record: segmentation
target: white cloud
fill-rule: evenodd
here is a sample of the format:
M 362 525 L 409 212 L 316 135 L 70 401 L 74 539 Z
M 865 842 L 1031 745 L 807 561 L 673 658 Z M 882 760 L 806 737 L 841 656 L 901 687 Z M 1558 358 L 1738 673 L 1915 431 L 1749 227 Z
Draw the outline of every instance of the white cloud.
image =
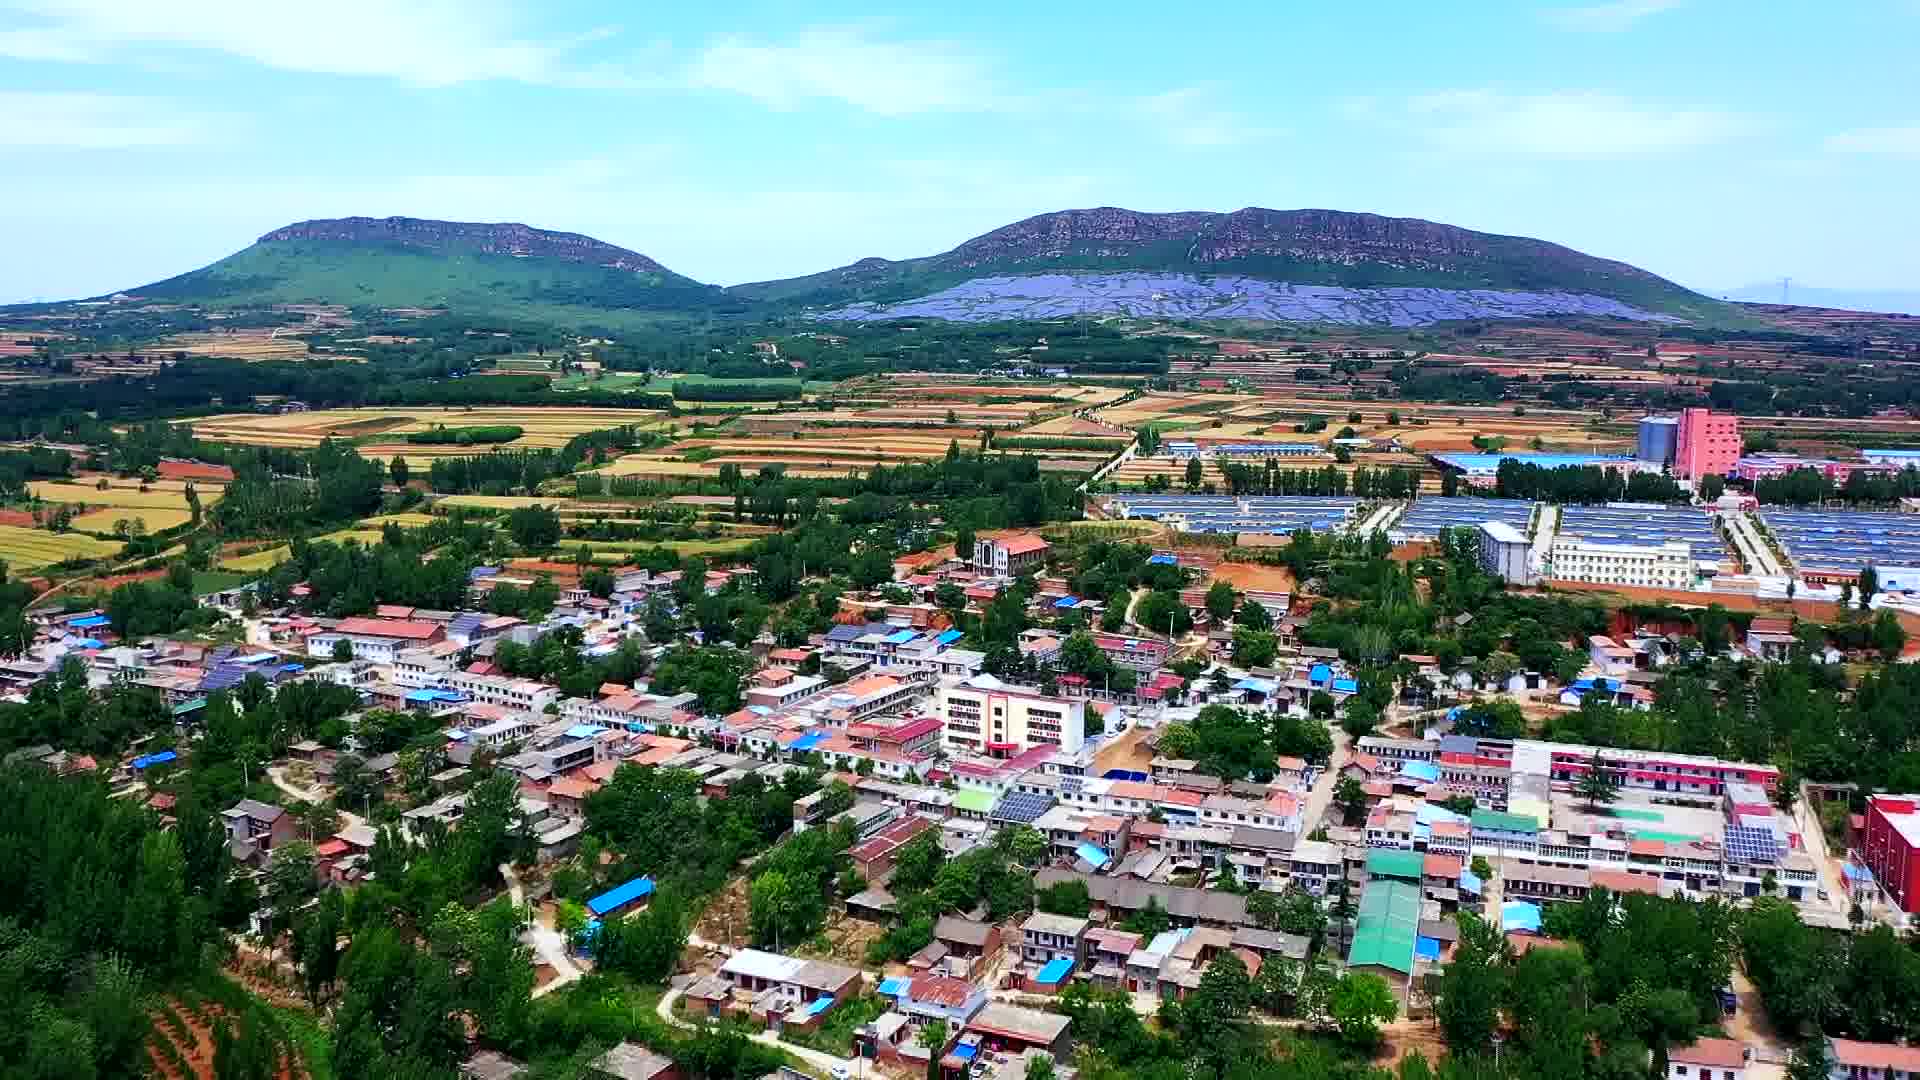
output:
M 144 98 L 77 92 L 0 91 L 0 114 L 9 118 L 0 128 L 0 148 L 90 150 L 175 146 L 203 141 L 208 125 L 205 118 L 184 112 L 166 102 Z
M 1609 2 L 1579 7 L 1549 9 L 1542 16 L 1555 25 L 1568 30 L 1599 32 L 1620 32 L 1630 28 L 1645 18 L 1665 12 L 1679 6 L 1682 0 L 1613 0 Z
M 1151 95 L 1140 100 L 1139 111 L 1153 130 L 1165 141 L 1173 145 L 1191 149 L 1207 149 L 1241 145 L 1271 137 L 1280 133 L 1280 129 L 1265 125 L 1222 103 L 1217 87 L 1203 85 L 1182 87 Z
M 811 99 L 835 100 L 886 116 L 933 111 L 990 109 L 1002 105 L 982 62 L 961 46 L 935 40 L 880 40 L 857 26 L 807 28 L 782 43 L 726 36 L 698 52 L 685 76 L 693 87 L 739 93 L 776 108 L 791 108 Z
M 1636 101 L 1616 94 L 1587 92 L 1512 95 L 1486 90 L 1456 90 L 1417 96 L 1407 103 L 1407 116 L 1421 137 L 1445 149 L 1474 153 L 1577 157 L 1625 156 L 1678 150 L 1731 137 L 1751 129 L 1750 121 L 1741 115 L 1713 107 Z
M 0 0 L 0 10 L 13 16 L 0 31 L 0 54 L 18 59 L 110 62 L 123 59 L 129 48 L 159 46 L 224 53 L 276 69 L 338 75 L 387 77 L 433 87 L 489 79 L 544 83 L 595 77 L 570 68 L 567 57 L 598 32 L 542 41 L 518 35 L 504 8 L 493 0 L 332 0 L 324 5 L 225 0 Z
M 1825 149 L 1835 152 L 1875 154 L 1899 156 L 1920 156 L 1920 127 L 1884 127 L 1855 129 L 1834 134 L 1825 140 Z

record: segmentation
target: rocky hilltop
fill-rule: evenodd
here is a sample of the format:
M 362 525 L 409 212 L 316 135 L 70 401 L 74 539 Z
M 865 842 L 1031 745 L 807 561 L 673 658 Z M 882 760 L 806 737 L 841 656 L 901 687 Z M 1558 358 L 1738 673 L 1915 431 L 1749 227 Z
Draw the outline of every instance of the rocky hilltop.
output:
M 663 272 L 667 268 L 645 255 L 576 233 L 545 230 L 518 223 L 471 223 L 394 216 L 384 218 L 354 217 L 303 221 L 263 234 L 258 243 L 315 242 L 375 246 L 395 245 L 427 251 L 466 252 L 559 260 L 641 273 Z

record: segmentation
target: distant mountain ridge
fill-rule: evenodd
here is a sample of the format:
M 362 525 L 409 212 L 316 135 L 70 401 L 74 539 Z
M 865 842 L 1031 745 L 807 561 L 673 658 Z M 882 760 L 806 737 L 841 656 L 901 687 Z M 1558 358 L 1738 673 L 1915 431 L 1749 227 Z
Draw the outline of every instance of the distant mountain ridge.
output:
M 1137 270 L 1187 274 L 1236 274 L 1303 285 L 1327 285 L 1351 288 L 1420 287 L 1583 293 L 1643 305 L 1654 311 L 1683 314 L 1714 302 L 1645 270 L 1541 240 L 1481 232 L 1424 220 L 1320 209 L 1282 210 L 1250 207 L 1228 213 L 1189 211 L 1156 214 L 1101 206 L 1042 214 L 990 231 L 939 255 L 896 261 L 872 258 L 806 277 L 734 286 L 729 293 L 750 298 L 818 305 L 896 301 L 929 294 L 978 276 Z
M 394 244 L 428 250 L 467 250 L 518 257 L 552 258 L 638 272 L 667 272 L 664 266 L 645 255 L 580 234 L 535 228 L 521 223 L 468 223 L 395 216 L 382 218 L 356 217 L 311 220 L 295 223 L 260 236 L 258 243 L 317 241 L 367 245 Z
M 587 325 L 614 325 L 626 317 L 802 314 L 814 318 L 1040 319 L 1104 315 L 1417 325 L 1452 319 L 1582 316 L 1652 320 L 1721 320 L 1731 308 L 1638 268 L 1537 239 L 1480 232 L 1426 220 L 1318 209 L 1154 213 L 1101 206 L 1035 215 L 972 238 L 943 253 L 905 260 L 869 258 L 813 275 L 720 288 L 677 275 L 652 257 L 584 235 L 512 223 L 472 223 L 405 217 L 348 217 L 297 222 L 268 232 L 253 245 L 207 267 L 130 292 L 151 298 L 226 307 L 323 301 L 363 307 L 436 307 Z
M 646 255 L 578 233 L 541 229 L 519 223 L 473 223 L 402 217 L 351 217 L 298 222 L 266 233 L 251 246 L 206 267 L 132 291 L 151 298 L 226 307 L 319 302 L 381 308 L 448 308 L 467 313 L 550 320 L 573 325 L 594 325 L 619 312 L 658 313 L 714 310 L 725 303 L 721 289 L 678 275 Z

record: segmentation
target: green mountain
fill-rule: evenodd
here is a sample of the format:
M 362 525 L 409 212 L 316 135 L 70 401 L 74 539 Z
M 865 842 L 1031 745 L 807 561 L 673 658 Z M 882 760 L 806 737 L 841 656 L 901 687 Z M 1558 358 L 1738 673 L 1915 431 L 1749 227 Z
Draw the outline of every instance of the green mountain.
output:
M 987 233 L 942 254 L 900 261 L 872 258 L 810 276 L 734 286 L 727 292 L 746 299 L 829 308 L 853 304 L 881 305 L 928 296 L 971 281 L 1068 273 L 1076 275 L 1140 272 L 1187 276 L 1233 276 L 1305 286 L 1331 286 L 1347 289 L 1420 288 L 1581 294 L 1612 299 L 1651 312 L 1685 318 L 1725 316 L 1726 306 L 1629 264 L 1600 258 L 1537 239 L 1484 233 L 1424 220 L 1316 209 L 1283 211 L 1251 207 L 1229 213 L 1199 212 L 1150 213 L 1106 207 L 1041 214 Z
M 575 321 L 618 310 L 665 313 L 709 309 L 726 302 L 721 290 L 678 275 L 647 256 L 582 235 L 538 229 L 521 224 L 463 223 L 399 217 L 352 218 L 306 221 L 267 233 L 247 248 L 209 266 L 129 292 L 146 298 L 229 307 L 287 303 L 327 303 L 380 308 L 448 308 L 463 312 Z

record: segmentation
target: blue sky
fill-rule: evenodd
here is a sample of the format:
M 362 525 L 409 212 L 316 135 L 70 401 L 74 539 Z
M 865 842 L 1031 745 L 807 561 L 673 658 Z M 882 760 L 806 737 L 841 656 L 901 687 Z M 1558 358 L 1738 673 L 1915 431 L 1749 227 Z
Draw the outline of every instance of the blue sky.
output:
M 1920 0 L 1854 0 L 1826 5 L 1694 0 L 1445 4 L 1107 3 L 899 5 L 886 14 L 801 3 L 660 4 L 423 0 L 0 0 L 0 300 L 53 299 L 131 286 L 205 264 L 292 220 L 353 214 L 508 220 L 587 233 L 643 252 L 699 280 L 728 283 L 812 272 L 868 256 L 926 255 L 1033 212 L 1113 204 L 1147 210 L 1324 207 L 1403 215 L 1549 239 L 1707 288 L 1789 276 L 1813 286 L 1920 288 L 1920 100 L 1911 77 Z

